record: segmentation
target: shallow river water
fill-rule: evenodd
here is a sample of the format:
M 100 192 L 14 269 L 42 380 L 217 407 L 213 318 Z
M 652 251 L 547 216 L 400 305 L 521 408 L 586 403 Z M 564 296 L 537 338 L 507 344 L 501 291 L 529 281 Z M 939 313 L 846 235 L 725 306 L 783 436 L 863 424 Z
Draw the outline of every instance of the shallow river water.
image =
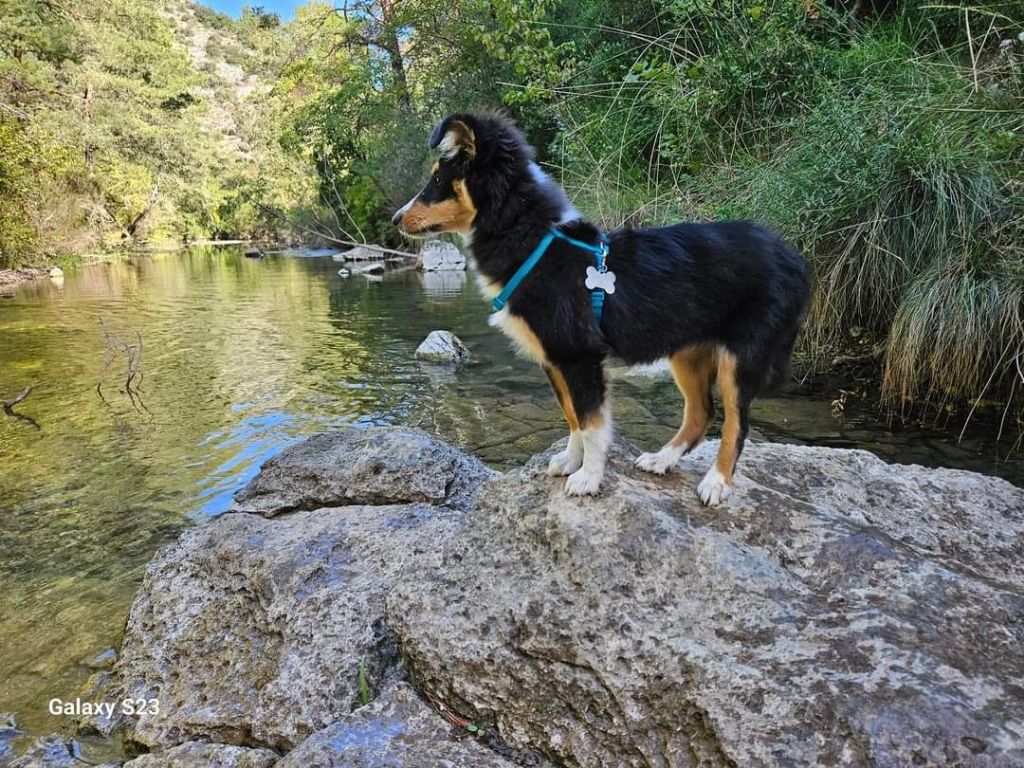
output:
M 0 711 L 15 712 L 23 729 L 40 734 L 69 724 L 45 712 L 49 698 L 74 698 L 92 671 L 82 663 L 116 644 L 144 567 L 157 548 L 173 539 L 183 527 L 220 513 L 266 458 L 311 432 L 342 425 L 405 424 L 420 426 L 475 453 L 497 468 L 513 467 L 564 434 L 563 426 L 545 377 L 533 364 L 512 357 L 507 342 L 485 324 L 488 310 L 467 274 L 392 273 L 377 281 L 358 276 L 342 279 L 330 258 L 244 258 L 240 249 L 223 247 L 138 257 L 126 262 L 81 267 L 60 285 L 46 279 L 0 296 L 0 400 L 31 384 L 37 388 L 17 409 L 39 425 L 0 415 Z M 871 404 L 832 415 L 833 389 L 803 387 L 786 397 L 754 405 L 754 430 L 767 439 L 870 449 L 890 461 L 960 467 L 1002 475 L 1024 485 L 1024 459 L 987 439 L 983 427 L 958 445 L 955 432 L 888 426 Z M 618 431 L 652 448 L 675 432 L 682 403 L 669 377 L 618 379 L 614 385 Z M 472 362 L 456 372 L 418 363 L 412 353 L 427 332 L 437 328 L 453 329 L 471 349 Z M 120 391 L 126 360 L 123 344 L 137 344 L 142 337 L 141 390 L 134 398 Z

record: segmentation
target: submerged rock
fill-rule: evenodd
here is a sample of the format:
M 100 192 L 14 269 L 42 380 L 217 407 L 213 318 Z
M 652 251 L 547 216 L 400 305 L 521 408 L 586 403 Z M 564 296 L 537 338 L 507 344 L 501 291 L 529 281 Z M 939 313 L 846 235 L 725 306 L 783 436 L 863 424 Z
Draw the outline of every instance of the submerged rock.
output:
M 426 272 L 439 271 L 464 271 L 466 267 L 466 258 L 458 248 L 452 244 L 438 240 L 431 240 L 424 244 L 420 253 L 419 260 L 421 269 Z
M 485 485 L 459 536 L 448 539 L 440 566 L 408 569 L 388 599 L 388 618 L 413 679 L 494 728 L 513 746 L 530 746 L 569 766 L 897 766 L 930 765 L 1012 766 L 1024 763 L 1024 490 L 1000 480 L 958 471 L 891 466 L 864 452 L 765 444 L 749 445 L 729 506 L 713 510 L 698 505 L 693 490 L 717 447 L 709 443 L 667 477 L 646 476 L 631 465 L 638 448 L 616 446 L 601 497 L 586 500 L 570 499 L 544 471 L 546 455 Z
M 32 743 L 22 756 L 9 763 L 0 763 L 7 768 L 80 768 L 84 765 L 96 765 L 82 760 L 80 745 L 74 740 L 69 741 L 58 734 L 51 734 Z M 116 766 L 108 764 L 94 766 L 97 768 L 116 768 Z
M 469 359 L 469 352 L 461 340 L 451 332 L 443 330 L 435 330 L 428 335 L 415 351 L 415 357 L 420 360 L 438 363 L 461 363 Z
M 269 768 L 279 761 L 279 755 L 269 750 L 200 742 L 187 742 L 162 752 L 144 755 L 126 763 L 124 768 Z

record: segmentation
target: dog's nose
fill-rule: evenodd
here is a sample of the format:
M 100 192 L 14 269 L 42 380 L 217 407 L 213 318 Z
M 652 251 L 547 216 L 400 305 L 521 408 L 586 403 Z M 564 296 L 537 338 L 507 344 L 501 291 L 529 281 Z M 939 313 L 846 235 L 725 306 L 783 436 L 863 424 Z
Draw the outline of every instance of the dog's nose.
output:
M 394 213 L 391 220 L 393 224 L 397 226 L 400 222 L 402 218 L 404 211 L 403 209 L 400 209 Z

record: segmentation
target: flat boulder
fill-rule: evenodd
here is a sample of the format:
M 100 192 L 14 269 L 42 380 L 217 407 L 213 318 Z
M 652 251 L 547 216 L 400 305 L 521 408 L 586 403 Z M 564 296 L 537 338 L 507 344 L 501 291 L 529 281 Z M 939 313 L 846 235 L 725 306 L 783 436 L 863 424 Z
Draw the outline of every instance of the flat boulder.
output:
M 495 473 L 480 461 L 417 429 L 397 427 L 379 427 L 321 433 L 287 449 L 264 464 L 256 478 L 236 496 L 233 510 L 271 517 L 287 512 L 353 504 L 383 504 L 424 503 L 466 509 L 479 486 Z
M 631 462 L 640 450 L 625 443 L 614 446 L 601 496 L 585 499 L 565 497 L 561 481 L 545 475 L 549 453 L 484 485 L 458 536 L 447 539 L 439 562 L 405 568 L 387 600 L 387 617 L 412 680 L 518 749 L 535 749 L 564 766 L 897 766 L 958 765 L 988 768 L 1024 766 L 1024 491 L 1000 480 L 967 472 L 887 464 L 865 452 L 760 443 L 748 446 L 728 505 L 713 510 L 700 505 L 693 491 L 718 446 L 708 443 L 680 462 L 679 470 L 661 478 L 639 472 Z

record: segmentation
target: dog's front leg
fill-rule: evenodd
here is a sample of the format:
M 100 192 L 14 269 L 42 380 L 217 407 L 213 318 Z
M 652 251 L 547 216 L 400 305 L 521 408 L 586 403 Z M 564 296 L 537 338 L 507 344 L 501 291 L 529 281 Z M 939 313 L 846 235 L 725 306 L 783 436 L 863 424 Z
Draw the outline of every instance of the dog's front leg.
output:
M 566 449 L 554 455 L 550 460 L 547 471 L 551 476 L 560 476 L 571 475 L 582 467 L 584 453 L 583 444 L 580 432 L 580 428 L 566 380 L 560 369 L 549 365 L 544 365 L 543 368 L 549 379 L 570 431 L 568 443 Z
M 568 457 L 576 460 L 582 452 L 582 463 L 570 473 L 566 481 L 565 491 L 569 495 L 587 495 L 596 494 L 600 488 L 612 435 L 611 413 L 608 406 L 602 359 L 596 354 L 560 362 L 553 367 L 554 375 L 551 380 L 558 394 L 559 388 L 558 383 L 563 383 L 567 397 L 559 397 L 571 429 Z M 572 429 L 575 421 L 576 429 Z

